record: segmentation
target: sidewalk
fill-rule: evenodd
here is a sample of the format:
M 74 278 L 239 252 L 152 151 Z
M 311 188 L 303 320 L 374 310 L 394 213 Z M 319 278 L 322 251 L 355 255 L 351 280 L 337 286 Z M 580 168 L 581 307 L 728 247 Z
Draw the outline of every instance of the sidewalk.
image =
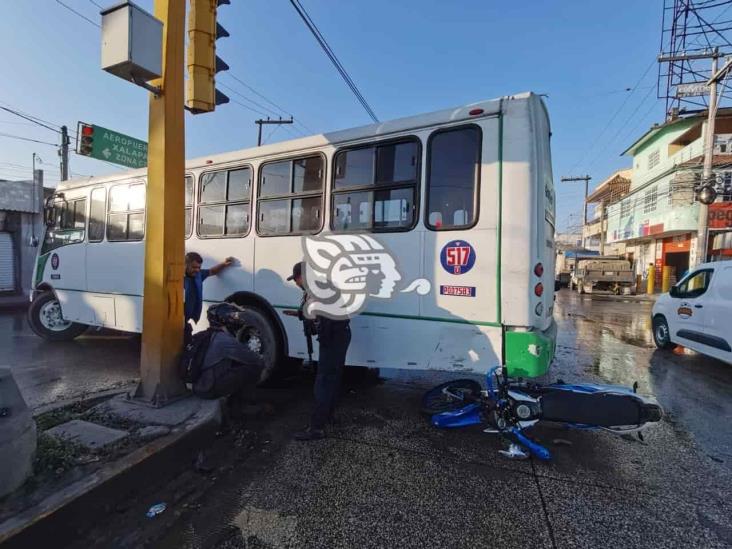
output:
M 164 482 L 176 476 L 183 467 L 188 467 L 196 453 L 210 444 L 222 422 L 222 409 L 220 400 L 208 401 L 189 396 L 161 408 L 154 408 L 127 398 L 125 393 L 100 400 L 80 401 L 43 412 L 35 417 L 39 432 L 37 453 L 34 465 L 34 475 L 20 488 L 4 499 L 0 505 L 0 544 L 4 547 L 37 547 L 47 545 L 49 540 L 61 546 L 72 541 L 80 527 L 87 528 L 136 491 L 155 482 Z

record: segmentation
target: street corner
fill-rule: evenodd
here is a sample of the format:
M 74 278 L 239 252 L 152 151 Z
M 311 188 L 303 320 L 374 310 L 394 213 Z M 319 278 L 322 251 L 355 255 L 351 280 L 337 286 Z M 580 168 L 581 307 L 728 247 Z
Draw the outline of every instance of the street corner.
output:
M 193 457 L 213 439 L 222 422 L 221 401 L 203 401 L 194 397 L 182 398 L 171 407 L 160 409 L 121 404 L 129 400 L 128 395 L 107 395 L 56 407 L 35 417 L 38 433 L 38 442 L 29 479 L 19 488 L 4 498 L 0 521 L 0 542 L 9 547 L 31 546 L 49 538 L 49 532 L 55 531 L 55 539 L 70 541 L 75 529 L 142 488 L 149 484 L 151 475 L 160 481 L 175 475 L 179 468 L 190 467 Z

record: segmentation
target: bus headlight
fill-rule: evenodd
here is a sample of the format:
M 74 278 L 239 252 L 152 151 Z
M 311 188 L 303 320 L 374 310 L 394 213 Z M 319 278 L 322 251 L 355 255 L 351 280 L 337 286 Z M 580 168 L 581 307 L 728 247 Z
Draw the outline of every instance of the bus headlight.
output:
M 535 308 L 535 313 L 537 316 L 541 316 L 542 315 L 544 311 L 544 306 L 541 302 L 537 304 Z

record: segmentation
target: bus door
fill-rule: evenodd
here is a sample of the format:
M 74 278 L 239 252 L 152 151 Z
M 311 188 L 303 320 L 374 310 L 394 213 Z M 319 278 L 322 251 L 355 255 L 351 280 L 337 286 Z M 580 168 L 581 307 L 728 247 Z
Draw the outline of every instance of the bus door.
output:
M 86 193 L 68 192 L 56 195 L 48 207 L 46 214 L 47 228 L 41 252 L 42 255 L 47 255 L 43 280 L 52 286 L 59 300 L 64 318 L 71 321 L 88 322 L 90 313 L 81 296 L 86 287 L 86 252 L 85 237 L 87 206 Z

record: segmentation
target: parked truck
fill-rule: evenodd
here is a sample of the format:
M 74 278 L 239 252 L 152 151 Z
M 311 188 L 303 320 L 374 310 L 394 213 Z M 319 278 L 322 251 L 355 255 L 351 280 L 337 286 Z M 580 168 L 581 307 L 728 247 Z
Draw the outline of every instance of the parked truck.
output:
M 574 249 L 561 250 L 557 254 L 555 264 L 555 283 L 557 287 L 569 287 L 573 271 L 575 267 L 575 260 L 578 256 L 589 257 L 599 255 L 598 252 L 580 248 Z
M 636 290 L 635 276 L 631 262 L 622 258 L 611 256 L 600 256 L 588 257 L 576 256 L 574 260 L 574 265 L 570 281 L 570 289 L 576 288 L 578 293 L 608 292 L 616 295 L 625 294 L 635 294 Z

